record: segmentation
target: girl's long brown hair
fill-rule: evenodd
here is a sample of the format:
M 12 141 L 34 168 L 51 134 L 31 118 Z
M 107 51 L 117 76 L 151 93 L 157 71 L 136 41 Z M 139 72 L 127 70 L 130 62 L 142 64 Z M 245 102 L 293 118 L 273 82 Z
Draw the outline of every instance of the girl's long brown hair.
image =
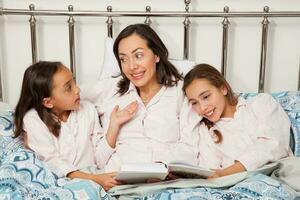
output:
M 28 67 L 24 73 L 22 87 L 20 97 L 15 109 L 14 118 L 14 137 L 18 137 L 20 135 L 24 133 L 23 124 L 23 119 L 26 113 L 31 109 L 35 109 L 41 119 L 46 125 L 52 134 L 53 134 L 58 138 L 61 126 L 60 122 L 55 119 L 54 115 L 51 110 L 43 106 L 43 99 L 51 96 L 51 94 L 53 83 L 53 78 L 54 74 L 58 71 L 60 66 L 63 64 L 59 62 L 54 62 L 40 61 Z
M 232 89 L 224 77 L 217 69 L 212 66 L 208 64 L 197 64 L 192 70 L 188 72 L 184 79 L 183 89 L 184 93 L 185 93 L 188 86 L 196 79 L 205 79 L 209 81 L 212 85 L 218 88 L 225 87 L 226 87 L 227 91 L 227 93 L 226 97 L 230 105 L 237 105 L 238 102 L 237 97 L 234 93 Z M 213 127 L 214 123 L 203 117 L 200 123 L 205 123 L 205 124 L 208 128 L 209 129 Z M 217 137 L 216 143 L 221 143 L 222 141 L 222 135 L 220 131 L 215 129 L 214 132 Z

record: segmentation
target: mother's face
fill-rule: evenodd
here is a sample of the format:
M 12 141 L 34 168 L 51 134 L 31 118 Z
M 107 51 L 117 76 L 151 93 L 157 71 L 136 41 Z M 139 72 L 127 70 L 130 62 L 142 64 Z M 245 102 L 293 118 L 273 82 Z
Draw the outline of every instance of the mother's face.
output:
M 119 57 L 121 65 L 122 70 L 126 77 L 138 88 L 143 87 L 147 87 L 153 84 L 153 83 L 157 84 L 156 75 L 156 63 L 159 62 L 159 57 L 153 53 L 153 52 L 147 45 L 147 41 L 136 34 L 133 34 L 123 39 L 119 42 L 118 49 Z

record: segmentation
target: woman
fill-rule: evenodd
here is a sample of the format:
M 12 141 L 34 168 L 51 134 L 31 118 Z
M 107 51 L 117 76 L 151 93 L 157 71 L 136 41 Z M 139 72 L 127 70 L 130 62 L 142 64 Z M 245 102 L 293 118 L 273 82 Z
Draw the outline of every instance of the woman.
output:
M 182 77 L 177 70 L 168 60 L 168 51 L 159 37 L 149 26 L 142 24 L 134 24 L 127 27 L 119 34 L 114 43 L 114 53 L 117 59 L 121 72 L 120 77 L 103 80 L 92 86 L 82 90 L 82 97 L 88 99 L 96 105 L 104 131 L 102 139 L 108 141 L 112 138 L 116 141 L 116 145 L 111 145 L 107 141 L 107 152 L 111 157 L 106 164 L 105 171 L 114 171 L 119 169 L 122 163 L 135 162 L 150 162 L 161 161 L 166 162 L 175 159 L 172 149 L 174 145 L 179 139 L 179 130 L 184 128 L 185 124 L 180 121 L 180 116 L 184 113 L 188 113 L 188 104 L 184 104 L 184 95 L 182 91 Z M 106 133 L 109 127 L 110 118 L 110 114 L 115 106 L 122 108 L 131 103 L 137 103 L 135 116 L 129 121 L 121 125 L 114 135 Z

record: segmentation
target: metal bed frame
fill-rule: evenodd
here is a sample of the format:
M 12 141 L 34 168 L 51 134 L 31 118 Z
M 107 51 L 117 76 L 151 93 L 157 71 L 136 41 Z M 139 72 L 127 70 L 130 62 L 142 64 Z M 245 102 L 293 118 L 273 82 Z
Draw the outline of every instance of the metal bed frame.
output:
M 68 16 L 69 38 L 70 64 L 70 68 L 76 78 L 75 39 L 75 34 L 74 30 L 75 24 L 75 17 L 79 16 L 100 17 L 107 17 L 106 23 L 107 25 L 107 34 L 109 37 L 113 37 L 113 25 L 114 21 L 113 18 L 122 17 L 146 17 L 144 23 L 151 26 L 151 17 L 184 17 L 183 25 L 184 31 L 184 45 L 183 59 L 189 59 L 189 51 L 191 18 L 222 18 L 222 23 L 223 29 L 222 40 L 221 73 L 226 77 L 228 46 L 228 32 L 230 25 L 229 18 L 262 18 L 262 28 L 260 56 L 260 68 L 258 88 L 258 92 L 264 92 L 265 71 L 266 67 L 268 34 L 268 28 L 270 24 L 269 18 L 274 17 L 300 17 L 300 11 L 280 11 L 274 12 L 270 11 L 268 6 L 265 6 L 261 12 L 254 12 L 250 11 L 246 12 L 230 12 L 228 6 L 224 6 L 223 12 L 189 11 L 191 0 L 184 0 L 185 6 L 185 11 L 151 11 L 151 6 L 146 6 L 145 11 L 113 11 L 111 6 L 107 6 L 107 11 L 101 11 L 81 10 L 75 11 L 72 5 L 68 5 L 68 10 L 36 10 L 34 4 L 29 4 L 29 10 L 23 9 L 16 9 L 0 8 L 0 16 L 9 15 L 29 15 L 29 22 L 31 34 L 31 41 L 32 61 L 34 64 L 37 60 L 37 37 L 36 27 L 37 21 L 35 16 Z M 2 75 L 0 69 L 0 100 L 3 101 L 2 90 Z M 300 88 L 300 73 L 299 71 L 298 84 L 298 91 Z

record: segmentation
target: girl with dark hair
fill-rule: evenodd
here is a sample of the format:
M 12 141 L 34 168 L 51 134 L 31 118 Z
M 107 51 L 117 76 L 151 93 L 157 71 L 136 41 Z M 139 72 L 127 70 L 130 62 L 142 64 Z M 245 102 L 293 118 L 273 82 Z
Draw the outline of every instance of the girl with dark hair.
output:
M 115 56 L 117 58 L 121 73 L 119 77 L 102 80 L 92 86 L 82 90 L 82 96 L 96 104 L 104 130 L 105 135 L 110 121 L 109 116 L 114 106 L 117 105 L 123 107 L 131 102 L 136 102 L 138 106 L 138 110 L 135 116 L 127 123 L 122 125 L 119 129 L 116 147 L 112 147 L 109 151 L 114 151 L 109 159 L 105 168 L 108 171 L 114 171 L 119 169 L 122 163 L 135 162 L 150 162 L 161 161 L 166 162 L 175 159 L 172 148 L 180 138 L 181 120 L 181 114 L 184 110 L 189 108 L 184 106 L 184 95 L 182 91 L 182 77 L 174 66 L 168 61 L 168 50 L 155 31 L 150 27 L 144 24 L 134 24 L 128 26 L 120 32 L 116 39 L 113 47 Z
M 135 114 L 136 109 L 134 104 L 130 104 L 122 110 L 114 108 L 111 114 L 111 123 L 107 135 L 107 140 L 101 140 L 101 128 L 99 122 L 97 111 L 94 106 L 88 102 L 80 101 L 80 90 L 77 86 L 73 78 L 71 71 L 60 62 L 50 62 L 42 61 L 32 65 L 25 70 L 20 98 L 15 110 L 14 122 L 15 126 L 15 136 L 24 135 L 26 139 L 26 145 L 38 155 L 50 168 L 54 173 L 60 177 L 66 176 L 72 178 L 80 178 L 92 180 L 103 186 L 105 191 L 120 183 L 114 179 L 116 173 L 101 174 L 99 169 L 103 167 L 110 156 L 110 152 L 106 152 L 108 144 L 115 145 L 115 127 L 131 119 Z
M 218 177 L 248 170 L 254 170 L 269 162 L 275 161 L 281 158 L 292 155 L 289 145 L 290 129 L 290 122 L 288 117 L 278 102 L 276 102 L 269 94 L 260 94 L 252 99 L 248 100 L 235 96 L 229 84 L 218 70 L 207 64 L 200 64 L 196 66 L 185 76 L 184 81 L 183 89 L 192 107 L 202 118 L 199 127 L 198 135 L 194 135 L 197 144 L 198 152 L 195 153 L 199 165 L 216 170 L 212 177 Z M 190 138 L 185 139 L 190 141 Z

